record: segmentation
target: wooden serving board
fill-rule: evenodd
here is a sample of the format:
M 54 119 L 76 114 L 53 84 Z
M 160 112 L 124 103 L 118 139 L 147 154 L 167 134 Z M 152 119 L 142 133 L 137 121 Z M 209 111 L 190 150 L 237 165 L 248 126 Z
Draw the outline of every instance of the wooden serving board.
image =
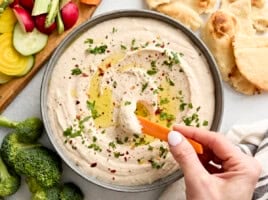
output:
M 33 68 L 32 69 L 26 76 L 12 80 L 6 84 L 0 85 L 0 113 L 6 108 L 19 93 L 30 81 L 39 70 L 45 63 L 59 44 L 67 35 L 73 29 L 90 18 L 94 12 L 96 8 L 96 6 L 92 6 L 84 4 L 79 2 L 79 0 L 72 0 L 78 5 L 79 9 L 79 18 L 75 25 L 69 30 L 59 35 L 56 30 L 53 34 L 52 33 L 49 37 L 48 42 L 45 48 L 40 52 L 35 55 L 35 63 Z

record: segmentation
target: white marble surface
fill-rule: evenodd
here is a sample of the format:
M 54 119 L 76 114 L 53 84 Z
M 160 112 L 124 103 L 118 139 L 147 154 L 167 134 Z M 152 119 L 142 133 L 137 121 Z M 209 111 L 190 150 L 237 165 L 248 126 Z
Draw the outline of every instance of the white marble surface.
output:
M 266 118 L 268 118 L 268 93 L 255 96 L 246 96 L 239 94 L 229 87 L 228 85 L 224 84 L 224 111 L 222 123 L 220 130 L 222 132 L 226 132 L 233 124 L 248 123 Z M 41 117 L 40 108 L 40 90 L 42 77 L 46 66 L 45 65 L 27 86 L 16 98 L 2 114 L 14 120 L 21 120 L 31 116 Z M 145 193 L 122 193 L 110 191 L 94 185 L 86 181 L 76 174 L 68 167 L 64 165 L 63 181 L 72 181 L 78 184 L 83 191 L 87 200 L 93 199 L 96 200 L 107 200 L 105 199 L 114 200 L 139 200 L 137 199 L 150 200 L 157 199 L 161 191 L 153 191 Z M 101 4 L 93 15 L 95 16 L 108 11 L 129 8 L 146 9 L 146 6 L 143 2 L 143 0 L 103 0 Z M 16 194 L 8 198 L 10 200 L 25 200 L 30 199 L 30 194 L 23 180 L 22 186 Z M 52 147 L 47 138 L 46 133 L 40 141 L 45 145 L 52 148 Z M 0 128 L 0 143 L 8 130 L 6 129 Z

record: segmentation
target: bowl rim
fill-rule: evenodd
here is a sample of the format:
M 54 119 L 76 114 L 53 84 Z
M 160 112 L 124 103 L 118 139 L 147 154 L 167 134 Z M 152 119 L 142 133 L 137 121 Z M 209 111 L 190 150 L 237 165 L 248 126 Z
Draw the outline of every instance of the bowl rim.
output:
M 160 179 L 150 184 L 131 186 L 116 185 L 99 180 L 93 177 L 88 176 L 84 173 L 76 166 L 75 162 L 67 157 L 61 147 L 58 146 L 54 140 L 53 132 L 49 124 L 49 121 L 46 102 L 47 94 L 51 75 L 58 59 L 61 54 L 79 35 L 98 24 L 108 20 L 123 17 L 132 17 L 149 18 L 161 21 L 178 29 L 189 38 L 194 45 L 201 51 L 208 64 L 210 70 L 212 74 L 212 78 L 214 83 L 215 97 L 215 108 L 213 121 L 210 130 L 217 132 L 221 124 L 223 112 L 223 89 L 221 77 L 214 58 L 204 43 L 192 31 L 179 22 L 172 18 L 158 12 L 140 9 L 123 9 L 119 10 L 107 12 L 96 16 L 81 24 L 69 33 L 58 46 L 53 53 L 47 64 L 42 80 L 40 93 L 41 103 L 41 114 L 48 137 L 54 148 L 65 163 L 82 178 L 98 186 L 111 190 L 119 192 L 145 192 L 161 188 L 170 184 L 183 177 L 183 173 L 180 169 L 170 175 Z

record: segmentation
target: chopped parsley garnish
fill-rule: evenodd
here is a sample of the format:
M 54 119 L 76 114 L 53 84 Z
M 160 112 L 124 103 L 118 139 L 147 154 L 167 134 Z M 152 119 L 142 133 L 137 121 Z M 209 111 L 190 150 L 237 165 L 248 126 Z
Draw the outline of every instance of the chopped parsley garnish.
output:
M 204 126 L 208 126 L 208 121 L 206 120 L 204 120 L 202 125 Z
M 136 50 L 140 47 L 135 46 L 136 40 L 137 39 L 132 39 L 131 44 L 131 50 Z
M 149 162 L 150 162 L 153 169 L 159 169 L 163 167 L 165 163 L 163 162 L 164 163 L 157 162 L 153 160 L 149 160 Z
M 167 65 L 171 70 L 173 68 L 171 67 L 175 64 L 179 64 L 180 62 L 178 55 L 176 52 L 171 51 L 170 54 L 172 55 L 168 55 L 168 60 L 165 60 L 163 63 L 163 65 Z M 165 52 L 166 54 L 167 56 L 167 52 Z
M 184 111 L 186 106 L 187 106 L 187 103 L 181 102 L 179 106 L 180 110 L 180 111 Z
M 116 148 L 116 146 L 114 142 L 110 142 L 109 144 L 109 148 L 110 147 L 114 149 Z
M 121 153 L 119 152 L 115 152 L 113 153 L 115 158 L 119 158 L 121 155 Z
M 91 38 L 89 38 L 85 40 L 84 43 L 93 44 L 94 42 L 95 41 Z
M 107 45 L 99 45 L 101 46 L 97 46 L 93 48 L 89 47 L 87 50 L 88 52 L 95 55 L 98 54 L 104 54 L 106 50 L 108 47 Z
M 175 86 L 174 82 L 168 77 L 166 77 L 166 81 L 168 82 L 170 86 Z
M 148 142 L 146 141 L 144 136 L 140 136 L 137 134 L 132 135 L 134 136 L 133 141 L 136 147 L 142 145 L 148 144 Z
M 127 101 L 123 104 L 126 105 L 124 106 L 131 105 L 131 102 L 130 101 Z
M 115 80 L 113 83 L 113 88 L 116 88 L 117 86 L 117 82 Z
M 121 44 L 120 46 L 122 50 L 126 50 L 127 48 L 127 47 Z
M 160 99 L 160 105 L 168 104 L 170 102 L 169 99 L 165 98 L 164 99 Z
M 100 152 L 103 150 L 95 143 L 93 143 L 89 145 L 88 148 L 90 149 L 94 149 L 94 151 L 99 151 Z
M 95 101 L 92 102 L 88 101 L 87 102 L 87 108 L 91 111 L 91 115 L 93 119 L 95 119 L 99 117 L 100 115 L 99 116 L 98 112 L 95 107 Z
M 97 137 L 95 136 L 93 136 L 93 142 L 96 142 L 97 141 Z
M 141 92 L 144 92 L 146 88 L 147 88 L 149 83 L 147 81 L 146 83 L 142 84 L 142 88 Z
M 115 27 L 114 28 L 113 26 L 112 33 L 114 33 L 118 31 Z
M 168 149 L 163 147 L 164 146 L 160 146 L 159 151 L 159 156 L 165 159 L 168 153 Z
M 165 120 L 170 121 L 175 120 L 175 116 L 171 114 L 169 114 L 165 112 L 161 112 L 160 115 L 160 120 Z
M 76 67 L 75 68 L 71 70 L 71 74 L 74 75 L 78 75 L 82 74 L 82 70 L 80 68 Z
M 105 53 L 105 52 L 108 47 L 107 45 L 103 45 L 92 47 L 92 46 L 94 42 L 95 41 L 91 38 L 89 38 L 87 39 L 83 42 L 89 45 L 89 46 L 87 50 L 86 50 L 87 52 L 95 55 L 97 54 L 101 54 Z
M 124 143 L 120 138 L 116 137 L 116 143 L 119 144 L 124 144 Z
M 153 75 L 157 73 L 158 71 L 156 68 L 156 61 L 155 60 L 151 62 L 151 67 L 153 67 L 149 70 L 147 72 L 148 75 Z
M 153 147 L 150 145 L 149 144 L 148 149 L 149 151 L 153 151 Z
M 124 139 L 125 144 L 127 141 L 128 143 L 129 138 L 126 136 Z
M 147 74 L 149 75 L 153 75 L 157 73 L 158 71 L 155 69 L 150 69 L 152 70 L 147 70 Z
M 149 44 L 149 42 L 144 43 L 146 44 L 141 45 L 142 48 L 146 48 Z
M 81 136 L 81 132 L 83 131 L 79 130 L 74 130 L 72 126 L 68 127 L 65 131 L 64 129 L 63 135 L 66 137 L 74 138 L 78 136 Z

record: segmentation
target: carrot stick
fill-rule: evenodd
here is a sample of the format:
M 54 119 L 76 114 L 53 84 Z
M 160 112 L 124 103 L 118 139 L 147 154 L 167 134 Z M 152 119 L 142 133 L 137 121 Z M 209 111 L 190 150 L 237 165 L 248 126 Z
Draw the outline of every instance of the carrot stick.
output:
M 146 134 L 150 135 L 156 138 L 160 139 L 164 141 L 167 141 L 168 139 L 168 134 L 170 131 L 171 130 L 167 128 L 156 123 L 154 123 L 145 118 L 139 116 L 136 118 L 138 118 L 142 127 L 142 132 Z M 191 139 L 187 138 L 187 139 L 189 142 L 193 147 L 198 154 L 203 154 L 203 149 L 202 145 L 195 141 Z
M 92 5 L 97 5 L 102 1 L 100 0 L 81 0 L 79 1 L 85 4 Z

